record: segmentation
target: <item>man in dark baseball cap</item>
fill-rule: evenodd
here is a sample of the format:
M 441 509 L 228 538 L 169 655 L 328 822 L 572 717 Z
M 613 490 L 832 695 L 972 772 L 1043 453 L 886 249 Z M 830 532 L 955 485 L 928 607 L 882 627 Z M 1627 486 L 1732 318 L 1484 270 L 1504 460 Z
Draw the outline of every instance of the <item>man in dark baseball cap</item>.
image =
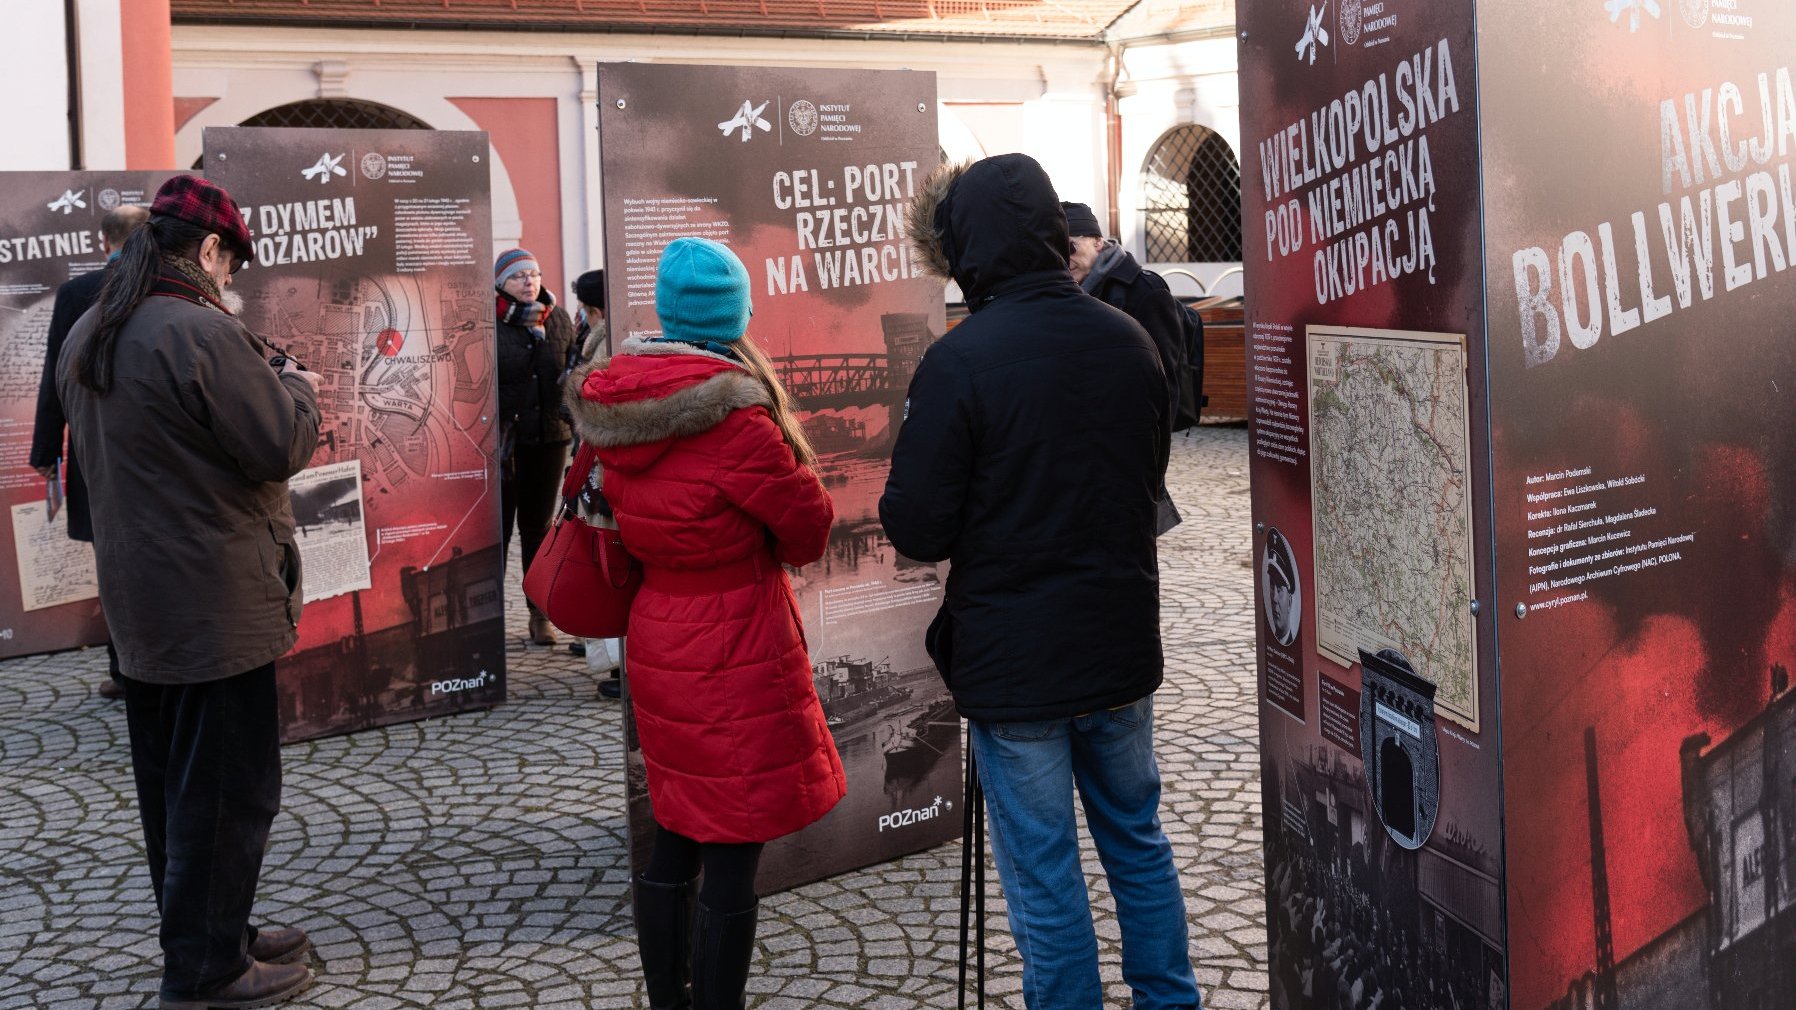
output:
M 291 362 L 275 369 L 224 299 L 233 272 L 253 257 L 251 238 L 237 207 L 222 188 L 192 176 L 176 176 L 157 192 L 148 222 L 127 238 L 93 308 L 75 322 L 58 362 L 56 381 L 74 446 L 87 474 L 100 595 L 119 661 L 146 854 L 161 917 L 161 1010 L 273 1005 L 309 986 L 308 940 L 300 929 L 256 929 L 249 921 L 264 851 L 281 794 L 279 724 L 274 663 L 295 643 L 302 593 L 287 479 L 306 465 L 316 446 L 320 420 L 316 376 Z

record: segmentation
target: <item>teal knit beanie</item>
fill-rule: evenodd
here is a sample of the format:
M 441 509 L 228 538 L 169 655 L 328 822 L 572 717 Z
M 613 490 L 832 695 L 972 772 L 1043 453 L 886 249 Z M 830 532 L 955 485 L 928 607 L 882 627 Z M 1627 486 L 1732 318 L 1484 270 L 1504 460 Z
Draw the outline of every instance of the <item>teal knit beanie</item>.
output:
M 752 311 L 749 276 L 742 262 L 728 247 L 711 240 L 683 236 L 666 246 L 658 265 L 655 298 L 663 339 L 703 345 L 708 342 L 730 343 L 744 336 Z

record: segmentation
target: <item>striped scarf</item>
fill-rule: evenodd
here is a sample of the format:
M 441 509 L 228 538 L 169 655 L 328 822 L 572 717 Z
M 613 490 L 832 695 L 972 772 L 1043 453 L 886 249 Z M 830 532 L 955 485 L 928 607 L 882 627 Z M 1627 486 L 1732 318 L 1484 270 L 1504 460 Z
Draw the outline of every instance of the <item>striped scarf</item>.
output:
M 222 302 L 222 294 L 217 282 L 196 263 L 186 258 L 166 254 L 161 257 L 161 270 L 150 292 L 151 296 L 173 297 L 213 308 L 228 315 L 232 314 Z
M 554 305 L 553 295 L 545 288 L 535 302 L 527 303 L 521 302 L 502 291 L 497 294 L 496 317 L 500 322 L 525 327 L 529 332 L 533 342 L 540 343 L 546 336 L 544 321 Z

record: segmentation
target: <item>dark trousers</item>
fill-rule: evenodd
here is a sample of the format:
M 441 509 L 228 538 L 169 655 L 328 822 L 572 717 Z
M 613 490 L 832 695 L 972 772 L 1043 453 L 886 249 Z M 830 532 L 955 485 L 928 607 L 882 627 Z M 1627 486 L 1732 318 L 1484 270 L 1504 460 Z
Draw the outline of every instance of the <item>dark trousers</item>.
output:
M 514 526 L 521 539 L 523 570 L 527 571 L 551 524 L 559 497 L 567 459 L 568 442 L 559 442 L 545 445 L 516 445 L 501 482 L 500 487 L 504 549 L 508 559 Z
M 151 879 L 161 917 L 160 941 L 164 954 L 163 995 L 190 998 L 236 978 L 250 965 L 246 946 L 253 939 L 248 923 L 271 823 L 279 807 L 281 784 L 278 713 L 273 662 L 255 670 L 217 681 L 187 685 L 156 685 L 124 677 L 126 709 L 137 792 Z
M 753 908 L 758 900 L 754 888 L 759 859 L 764 847 L 763 843 L 702 843 L 658 825 L 649 863 L 642 876 L 651 883 L 676 886 L 703 875 L 699 901 L 714 911 L 727 914 Z

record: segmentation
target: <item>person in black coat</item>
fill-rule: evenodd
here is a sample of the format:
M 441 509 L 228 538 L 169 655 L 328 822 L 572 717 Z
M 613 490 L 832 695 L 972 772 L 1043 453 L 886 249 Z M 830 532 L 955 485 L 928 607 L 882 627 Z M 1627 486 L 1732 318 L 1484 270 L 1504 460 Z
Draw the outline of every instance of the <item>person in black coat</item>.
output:
M 925 642 L 970 729 L 971 753 L 988 805 L 993 846 L 1024 967 L 1023 995 L 1029 1007 L 1097 1007 L 1104 1001 L 1073 813 L 1075 781 L 1116 899 L 1125 952 L 1123 972 L 1139 1007 L 1196 1008 L 1200 1001 L 1189 956 L 1182 890 L 1158 816 L 1159 780 L 1152 752 L 1152 695 L 1163 679 L 1154 521 L 1171 442 L 1164 370 L 1152 339 L 1130 316 L 1084 293 L 1068 272 L 1068 230 L 1061 204 L 1041 166 L 1025 155 L 1005 155 L 936 173 L 911 209 L 907 228 L 927 268 L 958 283 L 972 315 L 927 350 L 912 380 L 879 514 L 896 551 L 921 561 L 952 560 L 944 599 Z
M 1176 425 L 1180 375 L 1185 366 L 1183 316 L 1185 312 L 1158 273 L 1144 269 L 1116 240 L 1104 238 L 1095 213 L 1085 203 L 1062 203 L 1068 221 L 1070 240 L 1069 268 L 1074 280 L 1087 292 L 1128 314 L 1144 328 L 1157 347 L 1166 377 L 1169 428 Z M 1156 532 L 1164 534 L 1182 520 L 1167 488 L 1161 487 Z
M 56 293 L 46 343 L 46 352 L 39 386 L 29 464 L 47 479 L 51 479 L 60 460 L 66 483 L 66 504 L 70 539 L 92 543 L 93 533 L 85 484 L 73 453 L 64 457 L 64 439 L 67 422 L 56 388 L 55 373 L 61 349 L 75 322 L 97 302 L 109 268 L 84 274 L 60 285 Z M 132 231 L 148 220 L 148 212 L 138 205 L 124 205 L 104 215 L 101 224 L 102 247 L 110 261 Z
M 56 366 L 64 343 L 75 322 L 97 303 L 109 269 L 101 269 L 76 277 L 59 286 L 55 295 L 37 399 L 29 464 L 49 482 L 57 479 L 59 462 L 64 485 L 68 536 L 74 540 L 91 543 L 94 537 L 86 484 L 72 448 L 64 455 L 64 440 L 67 422 L 56 386 Z M 108 255 L 108 268 L 130 233 L 149 219 L 148 211 L 137 205 L 123 205 L 105 214 L 100 225 L 102 250 Z M 110 676 L 98 689 L 100 695 L 111 700 L 124 697 L 117 679 L 119 673 L 116 652 L 108 642 Z
M 1070 239 L 1069 269 L 1073 277 L 1085 291 L 1118 308 L 1140 323 L 1154 342 L 1167 377 L 1168 417 L 1170 423 L 1176 406 L 1178 373 L 1184 362 L 1182 308 L 1161 276 L 1145 269 L 1113 239 L 1105 239 L 1095 213 L 1085 203 L 1063 203 L 1068 222 Z
M 531 252 L 514 248 L 500 255 L 495 262 L 496 316 L 496 362 L 500 416 L 502 537 L 508 555 L 514 526 L 521 539 L 522 566 L 526 573 L 551 524 L 573 431 L 561 414 L 563 376 L 574 339 L 574 324 L 543 283 L 541 269 Z M 554 645 L 555 631 L 545 616 L 531 606 L 529 636 L 535 644 Z

